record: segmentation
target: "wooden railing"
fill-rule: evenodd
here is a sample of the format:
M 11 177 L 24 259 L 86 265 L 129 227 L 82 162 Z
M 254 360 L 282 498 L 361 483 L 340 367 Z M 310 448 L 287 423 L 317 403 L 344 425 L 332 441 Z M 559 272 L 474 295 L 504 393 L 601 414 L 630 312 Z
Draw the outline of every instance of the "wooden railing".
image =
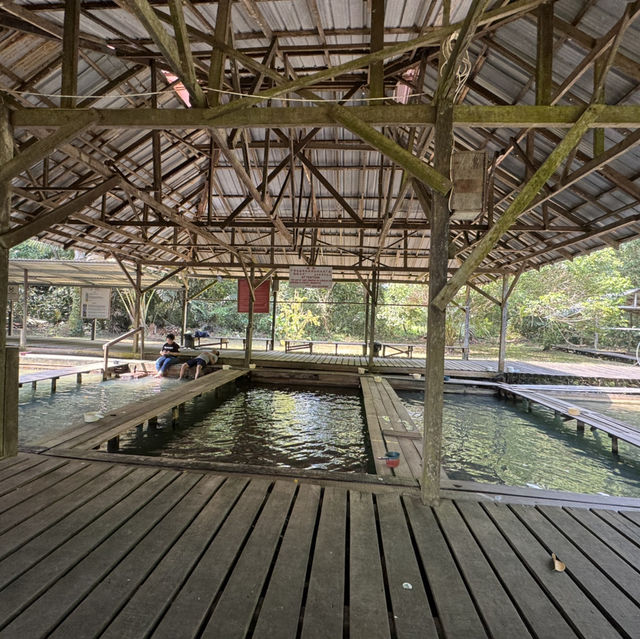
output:
M 111 346 L 139 332 L 141 333 L 141 339 L 140 354 L 142 358 L 144 354 L 144 331 L 146 327 L 143 325 L 131 330 L 124 334 L 107 342 L 102 346 L 104 354 L 103 380 L 107 379 L 108 364 L 109 350 Z

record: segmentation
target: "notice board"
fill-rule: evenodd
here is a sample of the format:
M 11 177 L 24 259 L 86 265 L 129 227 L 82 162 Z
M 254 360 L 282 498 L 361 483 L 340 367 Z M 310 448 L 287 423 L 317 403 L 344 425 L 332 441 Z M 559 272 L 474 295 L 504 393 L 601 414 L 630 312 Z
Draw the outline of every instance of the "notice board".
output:
M 332 288 L 332 267 L 318 267 L 296 266 L 291 266 L 289 269 L 289 286 L 292 288 Z
M 81 310 L 83 319 L 108 319 L 110 315 L 111 288 L 81 288 Z
M 255 289 L 254 313 L 269 313 L 270 280 L 267 280 Z M 249 307 L 250 291 L 247 279 L 238 279 L 238 297 L 237 310 L 241 313 L 249 313 Z

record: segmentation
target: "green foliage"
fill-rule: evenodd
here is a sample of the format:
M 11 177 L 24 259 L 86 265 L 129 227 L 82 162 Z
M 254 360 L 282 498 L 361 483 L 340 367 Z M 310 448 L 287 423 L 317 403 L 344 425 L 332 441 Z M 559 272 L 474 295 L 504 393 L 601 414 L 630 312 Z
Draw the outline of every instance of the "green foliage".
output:
M 293 289 L 293 294 L 289 299 L 289 303 L 279 305 L 277 315 L 276 328 L 278 336 L 285 336 L 291 339 L 297 339 L 308 338 L 312 335 L 307 331 L 309 327 L 316 326 L 321 323 L 320 317 L 311 308 L 305 308 L 302 303 L 309 299 L 300 289 Z
M 24 242 L 10 249 L 9 254 L 10 259 L 54 259 L 59 260 L 74 259 L 74 253 L 70 250 L 65 250 L 59 247 L 30 238 Z

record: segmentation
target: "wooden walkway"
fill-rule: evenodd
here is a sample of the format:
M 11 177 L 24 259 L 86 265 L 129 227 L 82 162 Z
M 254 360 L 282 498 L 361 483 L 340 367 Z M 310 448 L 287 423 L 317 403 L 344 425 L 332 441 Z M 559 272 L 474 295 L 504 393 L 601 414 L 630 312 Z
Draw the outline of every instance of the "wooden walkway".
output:
M 362 375 L 360 380 L 363 396 L 368 432 L 377 474 L 383 476 L 393 476 L 413 479 L 419 481 L 422 475 L 422 452 L 423 438 L 404 405 L 387 381 L 381 377 Z M 400 452 L 399 464 L 395 469 L 387 466 L 384 457 L 388 451 Z
M 557 379 L 566 378 L 573 381 L 586 380 L 592 385 L 599 380 L 640 385 L 640 367 L 622 364 L 598 362 L 578 363 L 532 363 L 513 360 L 509 360 L 506 365 L 511 372 L 507 372 L 507 377 L 510 383 L 541 383 L 539 379 Z M 279 351 L 253 352 L 252 360 L 259 368 L 275 368 L 309 370 L 327 370 L 353 373 L 368 367 L 368 357 L 322 354 L 283 353 Z M 446 358 L 445 363 L 445 375 L 454 378 L 468 378 L 494 380 L 498 376 L 496 360 L 463 360 Z M 400 374 L 425 373 L 425 359 L 417 359 L 381 357 L 373 359 L 373 372 L 384 374 Z M 228 350 L 221 352 L 221 363 L 237 364 L 243 358 L 243 352 Z
M 186 381 L 174 389 L 165 391 L 142 401 L 134 402 L 114 410 L 106 416 L 93 423 L 80 423 L 68 430 L 38 444 L 35 448 L 46 449 L 56 448 L 65 449 L 79 449 L 88 450 L 109 442 L 111 450 L 117 449 L 117 439 L 120 434 L 136 427 L 141 427 L 146 422 L 149 427 L 154 427 L 158 416 L 168 411 L 173 411 L 174 420 L 178 418 L 179 408 L 194 397 L 215 391 L 229 384 L 248 373 L 248 369 L 236 369 L 234 370 L 220 370 L 195 380 Z
M 55 392 L 58 378 L 75 375 L 78 384 L 82 382 L 82 375 L 88 373 L 99 371 L 102 372 L 104 363 L 101 361 L 97 361 L 86 364 L 70 367 L 40 371 L 19 376 L 19 388 L 24 385 L 30 383 L 34 390 L 37 386 L 38 382 L 51 381 L 51 391 Z M 108 368 L 115 368 L 113 366 Z
M 515 385 L 495 384 L 500 395 L 522 399 L 529 410 L 531 409 L 531 404 L 535 403 L 554 411 L 556 415 L 567 420 L 576 420 L 578 431 L 584 431 L 585 425 L 594 430 L 601 430 L 611 437 L 612 453 L 618 454 L 618 439 L 622 440 L 634 446 L 640 446 L 640 430 L 624 422 L 595 411 L 581 407 L 543 392 L 529 388 Z
M 309 483 L 161 469 L 102 462 L 86 462 L 23 454 L 0 462 L 0 638 L 162 638 L 367 638 L 525 639 L 529 637 L 609 639 L 640 636 L 640 512 L 496 504 L 460 499 L 444 499 L 438 508 L 423 507 L 416 494 L 381 493 L 340 486 L 323 487 Z M 566 564 L 566 572 L 552 570 L 552 551 Z

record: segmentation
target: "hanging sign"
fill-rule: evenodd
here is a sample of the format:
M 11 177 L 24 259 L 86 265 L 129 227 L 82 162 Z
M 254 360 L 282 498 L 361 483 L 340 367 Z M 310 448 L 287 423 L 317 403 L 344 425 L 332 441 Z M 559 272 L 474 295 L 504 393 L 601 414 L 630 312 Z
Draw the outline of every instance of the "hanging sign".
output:
M 81 314 L 83 319 L 108 319 L 110 315 L 111 288 L 81 288 Z
M 332 267 L 318 267 L 296 266 L 289 266 L 289 286 L 292 288 L 332 288 Z
M 19 285 L 9 284 L 7 287 L 7 302 L 18 302 Z
M 270 280 L 267 280 L 255 289 L 255 296 L 253 313 L 269 313 Z M 250 291 L 247 279 L 238 279 L 238 294 L 237 311 L 240 313 L 248 313 L 249 309 Z

